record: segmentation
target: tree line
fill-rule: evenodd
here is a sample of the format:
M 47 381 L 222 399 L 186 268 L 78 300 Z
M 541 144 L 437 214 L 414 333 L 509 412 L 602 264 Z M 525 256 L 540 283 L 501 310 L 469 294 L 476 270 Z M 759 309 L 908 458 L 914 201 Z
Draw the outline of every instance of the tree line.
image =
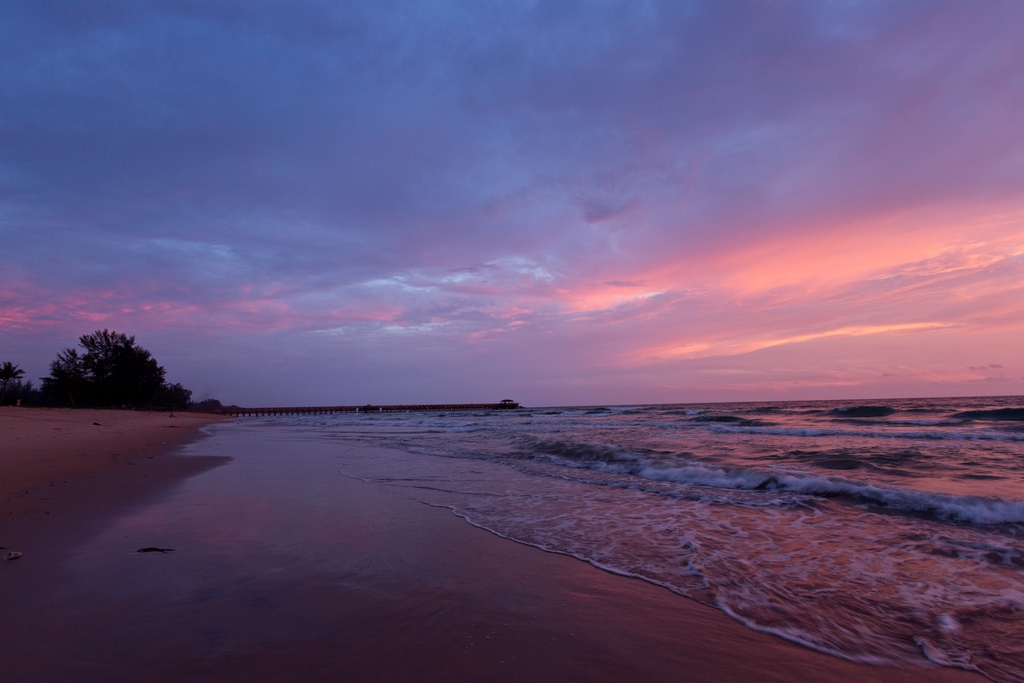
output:
M 219 401 L 209 399 L 196 404 L 191 401 L 192 392 L 178 383 L 170 384 L 165 381 L 166 370 L 152 357 L 150 352 L 137 344 L 135 337 L 105 329 L 79 337 L 79 348 L 64 348 L 50 364 L 50 375 L 41 379 L 41 388 L 36 388 L 31 381 L 23 382 L 24 371 L 9 361 L 0 364 L 0 405 L 11 404 L 77 407 L 119 407 L 177 409 L 197 408 L 206 409 L 221 407 Z

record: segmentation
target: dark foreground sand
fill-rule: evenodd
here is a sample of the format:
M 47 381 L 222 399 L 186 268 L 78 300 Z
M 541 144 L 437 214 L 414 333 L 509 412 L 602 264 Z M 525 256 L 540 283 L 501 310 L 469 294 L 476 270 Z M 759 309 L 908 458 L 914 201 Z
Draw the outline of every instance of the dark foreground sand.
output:
M 135 463 L 69 479 L 47 496 L 49 484 L 18 500 L 23 509 L 0 520 L 0 544 L 26 551 L 22 560 L 0 563 L 0 675 L 3 681 L 180 681 L 786 681 L 982 681 L 980 676 L 952 669 L 902 669 L 852 664 L 746 629 L 719 612 L 646 583 L 605 573 L 577 560 L 513 543 L 472 527 L 449 512 L 388 495 L 373 486 L 339 476 L 329 454 L 305 450 L 291 454 L 286 468 L 274 456 L 285 446 L 251 439 L 229 450 L 235 461 L 218 455 L 146 457 L 164 441 L 156 431 L 147 451 L 125 451 L 119 456 Z M 139 555 L 132 550 L 151 538 L 176 543 L 178 551 L 165 555 Z M 232 445 L 219 435 L 204 444 Z

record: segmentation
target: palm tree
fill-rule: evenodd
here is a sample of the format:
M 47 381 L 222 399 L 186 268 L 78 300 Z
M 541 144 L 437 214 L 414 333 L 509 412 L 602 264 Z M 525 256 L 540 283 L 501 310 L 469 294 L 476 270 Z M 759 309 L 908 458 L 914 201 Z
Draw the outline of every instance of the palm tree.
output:
M 2 405 L 8 386 L 11 381 L 19 379 L 24 376 L 24 371 L 9 361 L 0 364 L 0 405 Z

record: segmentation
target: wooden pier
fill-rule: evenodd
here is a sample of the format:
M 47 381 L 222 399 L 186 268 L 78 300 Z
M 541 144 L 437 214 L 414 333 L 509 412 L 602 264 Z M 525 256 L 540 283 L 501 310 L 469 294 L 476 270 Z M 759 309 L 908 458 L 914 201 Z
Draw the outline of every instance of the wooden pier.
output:
M 279 407 L 246 408 L 228 407 L 207 411 L 216 414 L 234 416 L 314 415 L 340 413 L 381 413 L 404 412 L 443 411 L 447 412 L 485 410 L 502 410 L 519 409 L 521 404 L 506 398 L 498 403 L 486 404 L 421 404 L 399 405 L 331 406 Z

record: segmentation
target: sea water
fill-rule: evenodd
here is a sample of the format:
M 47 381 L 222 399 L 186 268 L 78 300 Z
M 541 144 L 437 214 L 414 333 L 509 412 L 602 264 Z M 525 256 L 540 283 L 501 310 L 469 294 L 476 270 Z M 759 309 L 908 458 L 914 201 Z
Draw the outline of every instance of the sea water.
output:
M 841 402 L 795 402 L 531 409 L 483 412 L 345 414 L 271 419 L 294 438 L 336 442 L 339 474 L 378 484 L 392 493 L 451 510 L 471 524 L 516 541 L 573 556 L 606 570 L 644 579 L 715 607 L 748 626 L 827 653 L 861 662 L 907 664 L 934 663 L 977 670 L 998 681 L 1024 681 L 1024 400 L 971 398 Z M 346 445 L 378 447 L 374 457 Z

